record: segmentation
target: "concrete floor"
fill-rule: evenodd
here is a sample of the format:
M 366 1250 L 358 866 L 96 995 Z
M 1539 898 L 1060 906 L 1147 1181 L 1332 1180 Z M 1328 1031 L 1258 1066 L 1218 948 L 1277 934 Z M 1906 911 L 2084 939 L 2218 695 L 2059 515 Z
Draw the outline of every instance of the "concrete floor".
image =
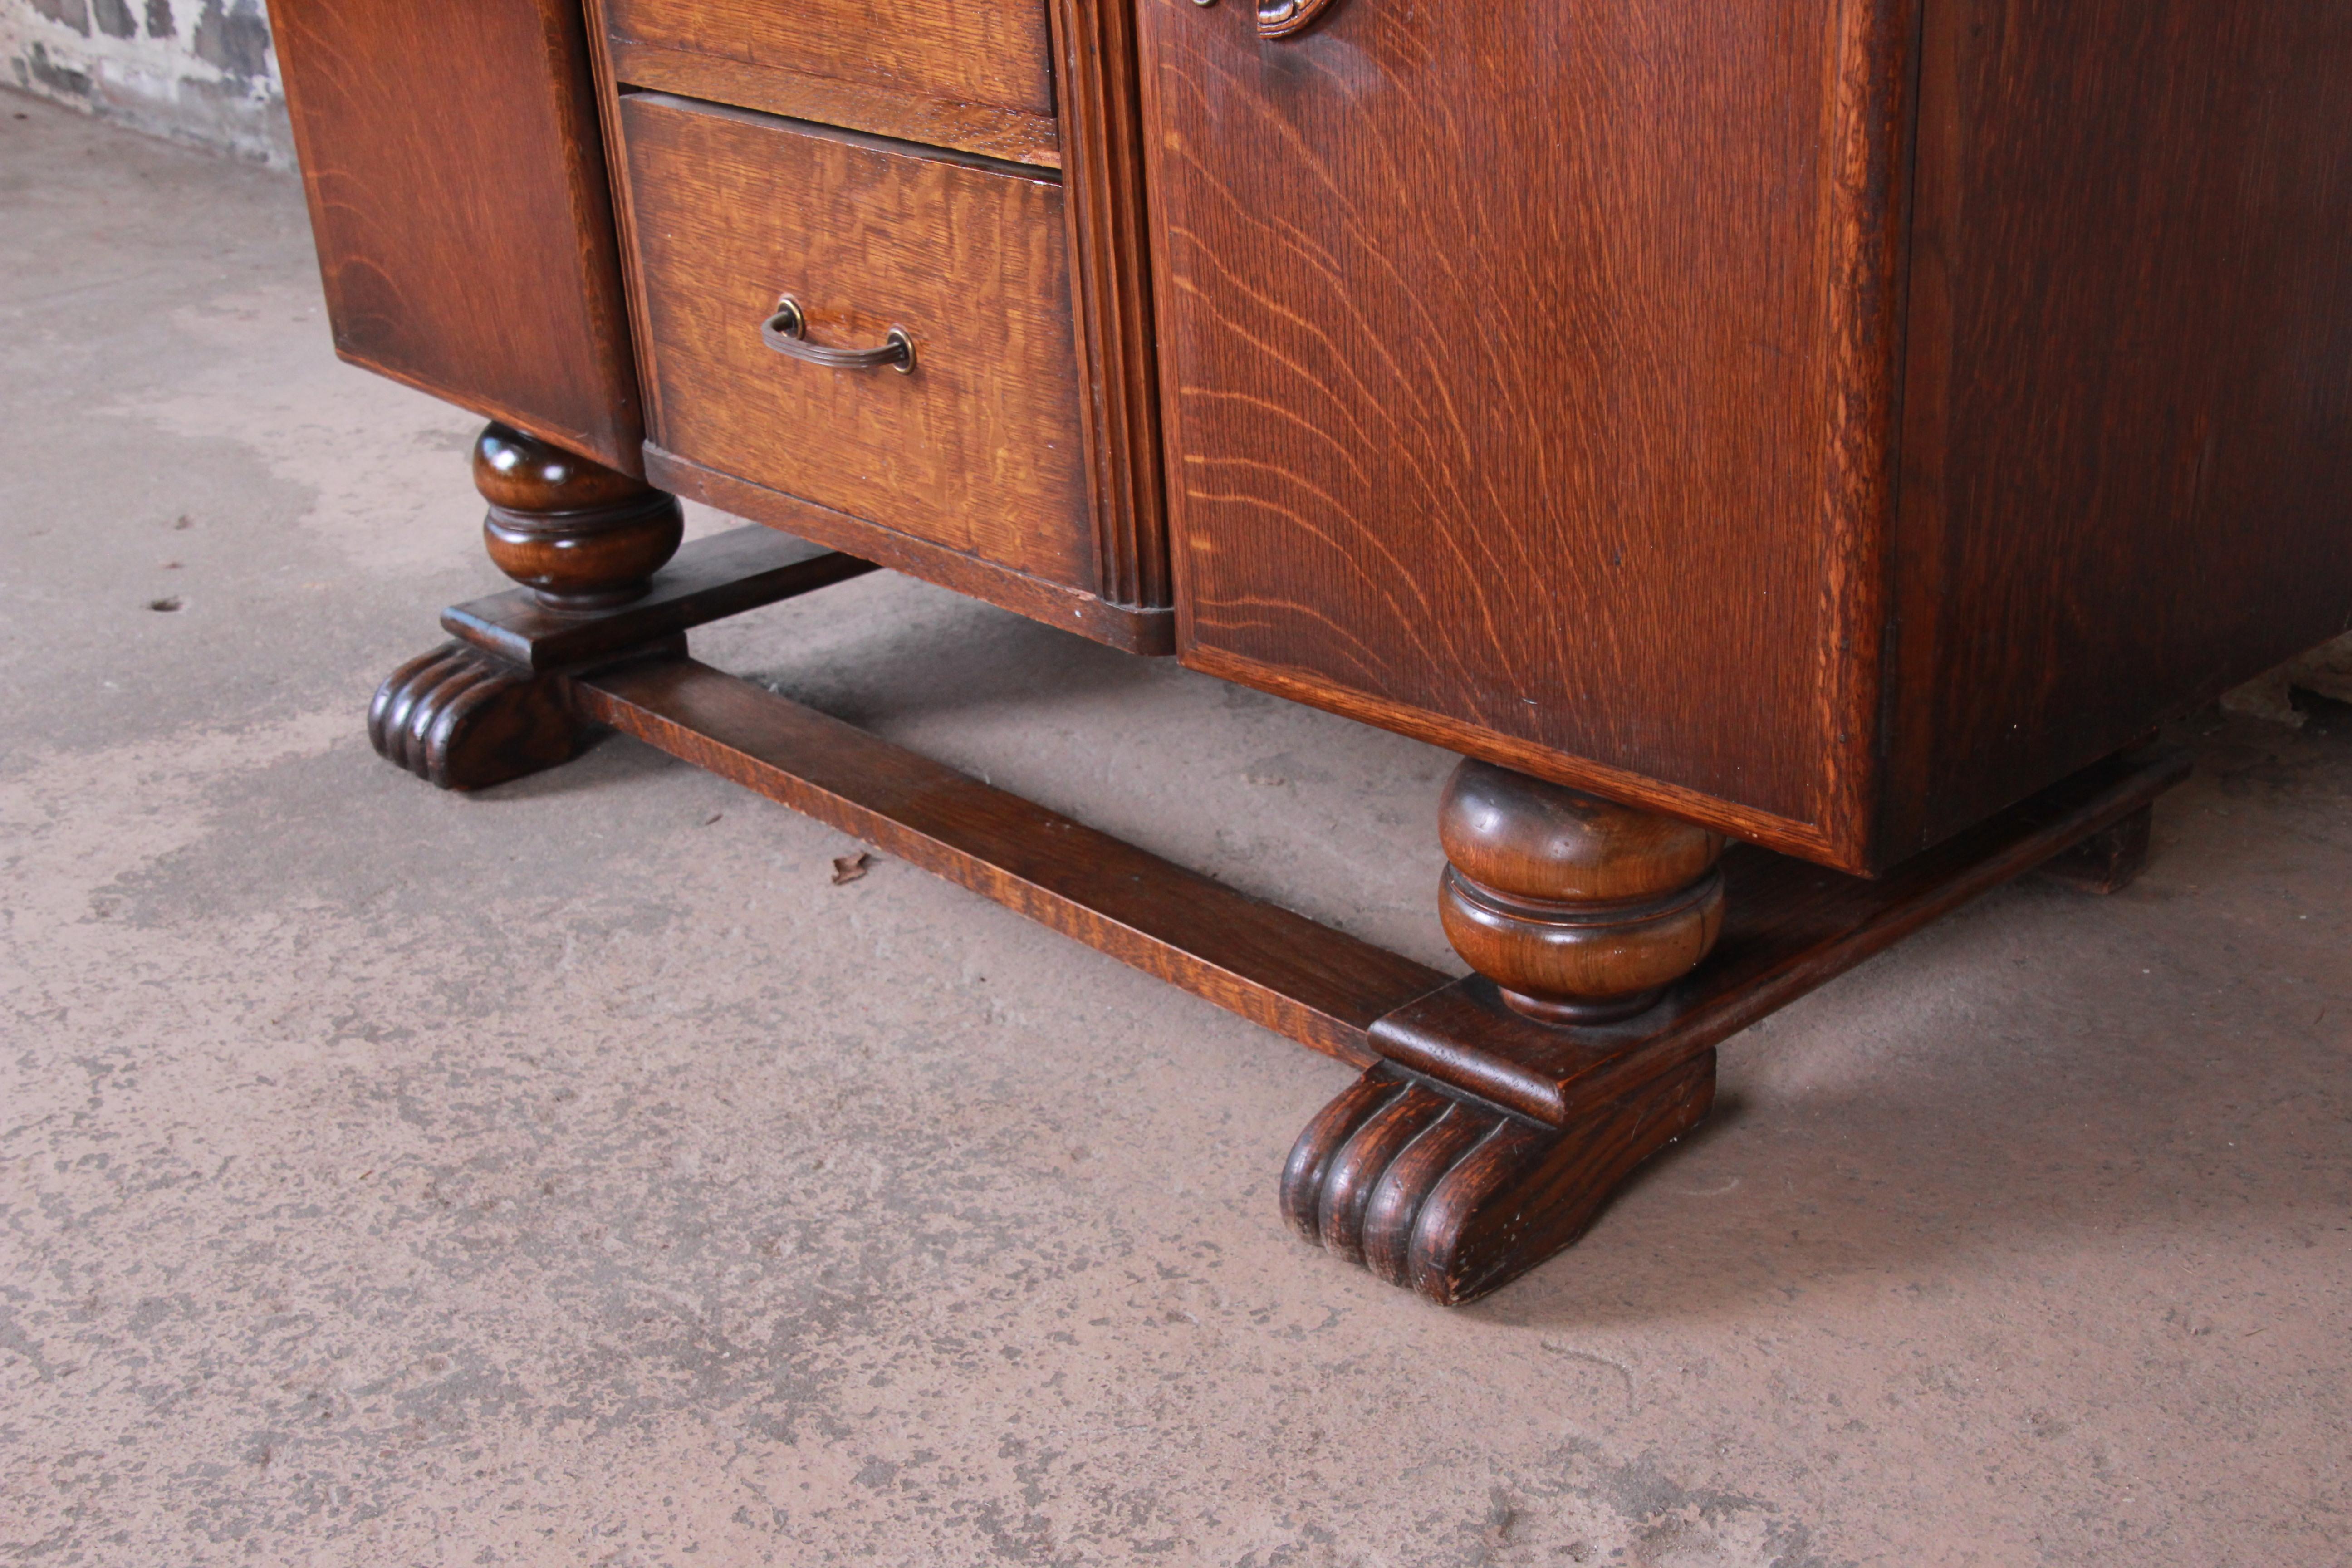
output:
M 1480 1307 L 1447 1315 L 1296 1243 L 1274 1212 L 1282 1155 L 1348 1072 L 900 864 L 831 886 L 846 839 L 627 742 L 476 799 L 440 795 L 373 756 L 359 720 L 381 675 L 432 641 L 436 606 L 492 587 L 463 458 L 474 418 L 334 362 L 295 184 L 0 97 L 0 1562 L 48 1564 L 1688 1564 L 2341 1563 L 2349 1557 L 2347 1100 L 2352 1093 L 2352 724 L 2336 709 L 2298 731 L 2242 718 L 2190 723 L 2201 773 L 2162 806 L 2147 878 L 2105 902 L 2032 882 L 1996 894 L 1728 1045 L 1717 1119 L 1637 1179 L 1578 1249 Z M 708 657 L 1193 864 L 1436 963 L 1432 811 L 1444 754 L 881 576 L 701 634 Z

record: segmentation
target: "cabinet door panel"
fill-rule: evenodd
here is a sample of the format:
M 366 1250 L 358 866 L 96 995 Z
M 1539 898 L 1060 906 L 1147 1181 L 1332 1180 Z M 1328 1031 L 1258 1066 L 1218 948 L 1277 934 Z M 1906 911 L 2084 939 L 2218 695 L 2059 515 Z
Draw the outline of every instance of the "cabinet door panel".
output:
M 1692 5 L 1675 0 L 1431 5 L 1410 0 L 1335 0 L 1313 31 L 1262 39 L 1250 6 L 1140 0 L 1180 641 L 1186 662 L 1555 777 L 1659 803 L 1824 858 L 1843 748 L 1867 742 L 1844 721 L 1829 656 L 1843 635 L 1833 409 L 1849 389 L 1838 359 L 1844 297 L 1835 231 L 1851 216 L 1834 168 L 1851 7 L 1822 3 Z
M 630 473 L 640 471 L 641 414 L 584 26 L 577 0 L 274 0 L 270 6 L 338 350 L 347 358 Z

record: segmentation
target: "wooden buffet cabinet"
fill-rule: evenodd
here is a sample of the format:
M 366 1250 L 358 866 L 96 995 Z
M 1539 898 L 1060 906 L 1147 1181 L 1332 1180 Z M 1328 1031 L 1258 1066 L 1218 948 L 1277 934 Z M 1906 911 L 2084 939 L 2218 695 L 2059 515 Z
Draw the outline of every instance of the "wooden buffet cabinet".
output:
M 1984 889 L 2038 866 L 2112 890 L 2145 856 L 2150 803 L 2186 766 L 2149 739 L 2158 722 L 2352 625 L 2352 4 L 2345 0 L 278 0 L 272 6 L 340 350 L 491 418 L 474 458 L 492 558 L 523 587 L 445 614 L 451 642 L 394 672 L 370 713 L 378 749 L 444 787 L 478 788 L 563 762 L 601 724 L 719 771 L 1365 1070 L 1302 1135 L 1282 1182 L 1286 1216 L 1326 1247 L 1444 1303 L 1492 1290 L 1569 1244 L 1632 1167 L 1706 1113 L 1718 1041 Z M 1474 975 L 1459 981 L 1229 889 L 693 661 L 691 626 L 881 567 L 909 573 L 1076 633 L 1436 742 L 1465 757 L 1438 805 L 1444 928 Z M 679 494 L 752 522 L 680 551 Z

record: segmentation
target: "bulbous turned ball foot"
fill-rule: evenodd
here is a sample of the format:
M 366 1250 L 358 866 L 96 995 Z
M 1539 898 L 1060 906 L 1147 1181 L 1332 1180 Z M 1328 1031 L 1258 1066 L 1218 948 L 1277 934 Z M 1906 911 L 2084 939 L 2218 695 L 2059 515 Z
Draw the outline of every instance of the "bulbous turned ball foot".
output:
M 1466 963 L 1498 984 L 1507 1004 L 1524 1016 L 1552 1024 L 1596 1024 L 1629 1017 L 1654 1005 L 1668 984 L 1692 970 L 1710 952 L 1721 932 L 1725 900 L 1718 863 L 1727 842 L 1717 833 L 1475 761 L 1465 761 L 1449 781 L 1440 808 L 1440 837 L 1449 863 L 1440 890 L 1440 915 L 1449 940 Z
M 570 610 L 608 608 L 643 595 L 653 574 L 669 560 L 682 540 L 683 516 L 676 499 L 636 479 L 495 422 L 478 437 L 473 455 L 474 482 L 489 506 L 484 525 L 485 548 L 502 573 L 533 591 L 549 608 Z

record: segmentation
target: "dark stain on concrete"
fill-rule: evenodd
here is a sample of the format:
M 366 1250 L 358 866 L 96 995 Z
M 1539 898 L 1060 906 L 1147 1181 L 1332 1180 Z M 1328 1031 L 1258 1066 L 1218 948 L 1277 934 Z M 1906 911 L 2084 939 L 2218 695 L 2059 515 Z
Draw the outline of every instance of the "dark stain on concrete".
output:
M 176 36 L 176 25 L 169 0 L 145 0 L 145 24 L 148 36 L 156 38 L 167 38 Z
M 92 0 L 95 19 L 99 29 L 110 37 L 127 39 L 135 36 L 138 30 L 138 23 L 125 0 Z
M 267 20 L 256 0 L 236 0 L 225 10 L 221 0 L 205 0 L 192 38 L 194 53 L 235 79 L 249 80 L 268 76 L 271 37 Z
M 92 90 L 92 79 L 85 73 L 58 64 L 52 60 L 44 46 L 37 42 L 32 45 L 27 57 L 16 62 L 21 80 L 27 86 L 37 83 L 53 93 L 69 97 L 89 98 Z
M 37 15 L 71 28 L 87 38 L 91 31 L 87 0 L 33 0 L 33 8 Z

